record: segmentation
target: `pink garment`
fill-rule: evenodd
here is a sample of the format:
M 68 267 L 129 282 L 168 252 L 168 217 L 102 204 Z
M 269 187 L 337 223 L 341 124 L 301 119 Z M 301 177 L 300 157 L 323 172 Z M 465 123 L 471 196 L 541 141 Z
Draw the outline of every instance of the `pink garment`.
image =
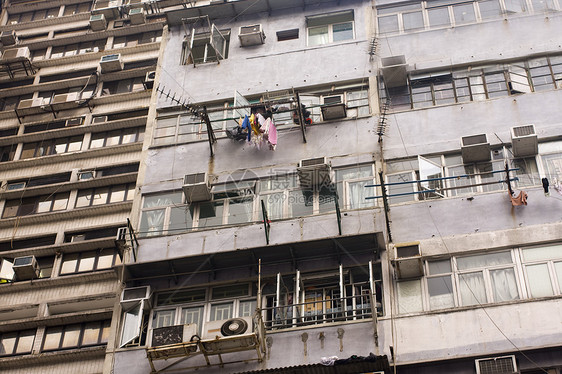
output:
M 267 137 L 270 147 L 271 150 L 275 150 L 277 143 L 277 132 L 276 127 L 274 123 L 271 119 L 272 118 L 268 118 L 266 122 L 270 122 L 268 126 L 266 126 L 267 132 Z

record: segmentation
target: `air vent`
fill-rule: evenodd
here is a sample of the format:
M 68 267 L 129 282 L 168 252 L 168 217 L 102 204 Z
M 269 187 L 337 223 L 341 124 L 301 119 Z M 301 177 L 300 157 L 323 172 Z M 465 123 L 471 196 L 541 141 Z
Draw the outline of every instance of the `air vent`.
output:
M 104 73 L 123 70 L 124 66 L 124 64 L 121 58 L 121 54 L 112 54 L 110 55 L 102 56 L 100 60 L 101 72 Z
M 195 173 L 185 175 L 184 179 L 183 188 L 184 193 L 187 202 L 207 201 L 211 199 L 210 186 L 207 173 Z
M 535 156 L 538 152 L 538 138 L 533 124 L 526 125 L 513 127 L 511 129 L 512 148 L 514 156 L 518 157 Z
M 331 175 L 330 177 L 331 167 L 324 156 L 319 158 L 306 159 L 300 160 L 297 170 L 300 185 L 307 188 L 311 188 L 322 185 L 326 186 L 331 185 Z
M 91 16 L 89 21 L 91 30 L 94 31 L 102 31 L 106 30 L 107 26 L 107 22 L 104 14 L 96 14 Z
M 4 46 L 8 46 L 16 44 L 18 40 L 15 30 L 8 30 L 6 31 L 2 31 L 0 35 L 0 40 Z
M 262 29 L 262 24 L 255 24 L 257 25 L 244 26 L 240 27 L 239 33 L 239 37 L 240 43 L 242 47 L 257 45 L 264 44 L 265 40 L 265 35 Z
M 465 163 L 470 163 L 488 161 L 491 159 L 491 151 L 489 141 L 488 143 L 486 134 L 477 134 L 479 135 L 466 136 L 461 138 L 461 151 L 464 164 Z
M 477 374 L 507 374 L 518 373 L 516 361 L 515 356 L 512 355 L 508 356 L 504 356 L 491 358 L 487 358 L 475 360 Z

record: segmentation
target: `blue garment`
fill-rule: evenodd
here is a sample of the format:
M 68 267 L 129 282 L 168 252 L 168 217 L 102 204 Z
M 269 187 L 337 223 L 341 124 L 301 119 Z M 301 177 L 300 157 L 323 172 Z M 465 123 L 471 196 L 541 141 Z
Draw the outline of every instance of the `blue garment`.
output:
M 246 115 L 242 123 L 242 128 L 243 130 L 246 129 L 248 134 L 247 135 L 247 141 L 250 141 L 251 137 L 251 134 L 252 130 L 248 116 Z

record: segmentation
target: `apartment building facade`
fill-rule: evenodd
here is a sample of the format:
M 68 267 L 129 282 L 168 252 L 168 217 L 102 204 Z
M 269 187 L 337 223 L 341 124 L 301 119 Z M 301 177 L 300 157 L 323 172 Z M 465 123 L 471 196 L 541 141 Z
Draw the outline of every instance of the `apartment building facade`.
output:
M 110 370 L 112 360 L 106 357 L 108 342 L 112 341 L 112 314 L 121 286 L 119 270 L 124 256 L 123 238 L 116 237 L 120 229 L 127 226 L 134 198 L 146 123 L 152 93 L 147 74 L 155 71 L 164 21 L 143 10 L 144 21 L 128 16 L 128 9 L 114 9 L 101 2 L 72 1 L 3 1 L 1 17 L 1 47 L 0 119 L 2 151 L 0 178 L 2 182 L 0 232 L 2 272 L 0 319 L 0 371 L 7 373 L 99 373 Z

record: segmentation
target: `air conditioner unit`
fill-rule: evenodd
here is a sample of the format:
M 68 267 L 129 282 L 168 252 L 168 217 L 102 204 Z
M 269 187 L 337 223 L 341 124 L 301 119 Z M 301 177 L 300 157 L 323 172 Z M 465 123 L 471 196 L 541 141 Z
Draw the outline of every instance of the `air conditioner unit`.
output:
M 146 0 L 128 0 L 127 3 L 127 4 L 129 7 L 130 8 L 139 7 L 143 7 L 145 2 L 149 2 Z
M 77 173 L 77 177 L 79 181 L 95 179 L 96 175 L 96 171 L 94 170 L 82 170 Z
M 102 31 L 106 30 L 107 26 L 107 21 L 104 14 L 93 14 L 95 15 L 91 15 L 89 22 L 91 30 L 94 31 Z
M 207 173 L 196 173 L 185 175 L 184 179 L 183 188 L 184 193 L 187 202 L 191 203 L 192 202 L 207 201 L 211 199 L 210 186 L 208 175 Z
M 30 57 L 30 51 L 28 47 L 18 47 L 20 48 L 6 49 L 2 55 L 2 60 L 5 61 L 20 60 L 29 59 Z
M 128 227 L 120 227 L 122 228 L 118 228 L 116 236 L 116 242 L 125 243 L 127 239 Z
M 461 138 L 461 148 L 462 158 L 464 163 L 470 163 L 487 161 L 491 160 L 491 153 L 490 144 L 487 140 L 486 134 L 477 134 L 479 135 L 466 136 Z
M 300 185 L 307 188 L 311 188 L 315 186 L 323 185 L 326 186 L 331 185 L 331 165 L 327 161 L 325 157 L 320 157 L 318 158 L 300 160 L 297 170 Z
M 183 325 L 178 325 L 156 328 L 151 330 L 150 338 L 148 343 L 149 347 L 155 347 L 174 344 L 191 342 L 191 337 L 198 336 L 197 324 L 185 324 Z M 197 347 L 195 344 L 193 347 L 189 347 L 188 352 L 191 353 L 197 351 Z
M 265 35 L 262 29 L 262 24 L 255 24 L 257 25 L 244 26 L 240 27 L 239 32 L 239 37 L 240 43 L 242 47 L 264 44 L 265 40 Z
M 124 309 L 131 307 L 140 302 L 144 300 L 146 302 L 150 301 L 151 295 L 151 290 L 150 286 L 143 286 L 139 287 L 125 288 L 122 292 L 120 301 L 121 305 Z
M 253 333 L 253 322 L 251 317 L 238 317 L 225 320 L 211 321 L 205 323 L 205 328 L 202 334 L 202 340 L 217 339 L 234 336 L 238 336 Z
M 82 242 L 86 240 L 86 235 L 84 234 L 75 234 L 77 235 L 72 235 L 70 238 L 70 242 L 73 243 Z
M 110 55 L 102 56 L 100 60 L 101 72 L 104 73 L 123 70 L 124 66 L 124 64 L 121 58 L 121 54 L 112 54 Z
M 382 66 L 381 71 L 384 81 L 386 87 L 391 88 L 403 86 L 407 85 L 407 67 L 406 60 L 404 55 L 395 56 L 387 57 L 381 59 L 381 64 Z
M 146 74 L 145 79 L 143 82 L 144 88 L 147 89 L 152 89 L 154 84 L 155 79 L 156 71 L 151 71 Z
M 502 356 L 498 357 L 488 358 L 479 359 L 475 360 L 476 370 L 476 374 L 491 374 L 500 373 L 504 374 L 511 373 L 518 373 L 517 365 L 516 360 L 514 355 L 507 356 Z
M 59 94 L 54 96 L 51 102 L 51 104 L 64 104 L 70 102 L 74 102 L 78 100 L 78 93 L 76 92 L 70 92 L 72 93 Z
M 2 31 L 0 35 L 0 40 L 4 46 L 15 45 L 18 41 L 17 35 L 15 31 L 16 30 L 5 30 L 7 31 Z
M 129 10 L 129 16 L 130 22 L 132 25 L 136 25 L 143 24 L 146 22 L 146 14 L 144 8 L 134 8 Z
M 106 19 L 113 19 L 119 17 L 119 8 L 122 2 L 118 0 L 97 0 L 94 5 L 92 10 L 92 14 L 103 14 Z
M 31 256 L 18 257 L 14 259 L 13 266 L 12 268 L 16 276 L 16 280 L 28 280 L 38 278 L 40 273 L 40 269 L 35 256 L 31 255 Z
M 324 121 L 329 120 L 344 118 L 347 116 L 346 110 L 346 106 L 344 102 L 343 95 L 332 95 L 323 97 L 323 104 L 324 104 L 321 108 L 322 116 Z
M 420 277 L 424 275 L 421 253 L 419 247 L 419 243 L 404 243 L 395 245 L 395 258 L 391 261 L 396 271 L 396 274 L 399 279 L 403 279 Z
M 74 118 L 66 120 L 65 125 L 65 127 L 73 127 L 82 125 L 84 122 L 84 117 L 77 117 L 75 118 Z
M 108 118 L 108 116 L 94 116 L 91 122 L 92 124 L 103 123 L 107 122 Z
M 32 108 L 37 107 L 41 107 L 44 103 L 44 99 L 42 98 L 36 98 L 32 99 L 29 99 L 21 100 L 18 105 L 17 108 L 18 110 Z
M 12 261 L 6 259 L 2 259 L 0 263 L 0 283 L 10 282 L 13 281 L 14 277 L 13 265 Z
M 526 125 L 513 127 L 512 126 L 511 131 L 512 149 L 514 156 L 518 157 L 533 156 L 538 153 L 538 138 L 533 124 Z
M 6 189 L 7 191 L 16 190 L 22 189 L 26 187 L 26 182 L 16 182 L 14 183 L 9 183 L 6 185 Z

